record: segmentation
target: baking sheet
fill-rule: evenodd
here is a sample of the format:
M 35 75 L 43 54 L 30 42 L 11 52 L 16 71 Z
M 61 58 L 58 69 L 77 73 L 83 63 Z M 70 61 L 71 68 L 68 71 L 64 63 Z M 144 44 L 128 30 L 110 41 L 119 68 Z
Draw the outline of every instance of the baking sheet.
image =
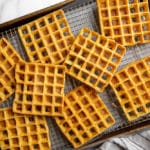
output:
M 95 0 L 77 0 L 77 2 L 64 8 L 65 13 L 71 27 L 72 31 L 75 35 L 77 35 L 82 27 L 87 27 L 94 30 L 99 32 L 99 28 L 97 12 L 96 4 Z M 116 120 L 116 124 L 107 130 L 102 134 L 90 141 L 89 144 L 100 138 L 102 138 L 111 133 L 111 132 L 118 131 L 125 128 L 134 126 L 139 123 L 148 120 L 150 120 L 150 115 L 148 115 L 137 120 L 133 122 L 128 122 L 123 113 L 119 105 L 113 92 L 109 86 L 103 93 L 99 93 L 104 102 L 107 106 Z M 73 149 L 69 142 L 68 142 L 59 129 L 53 119 L 49 117 L 47 120 L 49 127 L 50 131 L 50 135 L 52 146 L 52 150 L 69 150 Z M 139 59 L 144 57 L 145 56 L 150 55 L 150 44 L 144 44 L 142 45 L 137 45 L 133 47 L 129 47 L 127 48 L 127 52 L 120 65 L 118 69 L 119 69 L 131 62 Z M 27 59 L 25 52 L 19 37 L 18 35 L 17 28 L 14 28 L 0 33 L 0 36 L 6 37 L 13 45 L 16 49 L 21 55 L 24 59 Z M 66 93 L 68 92 L 72 89 L 81 84 L 80 82 L 68 76 L 66 76 L 65 94 Z M 0 107 L 5 107 L 10 106 L 12 105 L 13 95 L 11 98 L 7 100 L 4 104 L 0 105 Z

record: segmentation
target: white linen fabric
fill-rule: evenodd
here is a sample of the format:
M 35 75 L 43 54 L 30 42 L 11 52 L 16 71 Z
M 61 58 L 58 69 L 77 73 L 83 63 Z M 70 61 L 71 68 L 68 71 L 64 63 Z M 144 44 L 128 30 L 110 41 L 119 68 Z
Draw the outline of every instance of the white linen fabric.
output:
M 132 135 L 119 138 L 113 138 L 105 142 L 100 146 L 95 150 L 150 150 L 150 130 L 144 130 L 146 131 L 135 133 L 137 134 L 132 134 Z

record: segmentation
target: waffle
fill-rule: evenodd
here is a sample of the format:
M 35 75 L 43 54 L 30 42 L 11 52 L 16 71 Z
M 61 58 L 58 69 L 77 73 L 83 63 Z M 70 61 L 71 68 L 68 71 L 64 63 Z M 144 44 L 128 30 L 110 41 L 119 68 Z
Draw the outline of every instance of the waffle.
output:
M 150 56 L 148 57 L 146 57 L 138 61 L 132 63 L 128 65 L 124 68 L 116 73 L 112 79 L 111 84 L 111 86 L 115 92 L 115 93 L 120 104 L 126 116 L 129 121 L 132 121 L 150 112 L 150 67 Z
M 20 57 L 12 46 L 6 39 L 2 38 L 0 40 L 0 103 L 4 102 L 4 101 L 14 93 L 15 89 L 15 81 L 14 74 L 15 76 L 14 70 L 15 72 L 15 66 L 17 62 L 22 61 L 21 57 Z
M 62 116 L 62 110 L 64 103 L 64 92 L 65 72 L 65 66 L 34 63 L 18 63 L 16 66 L 15 79 L 16 77 L 16 86 L 15 97 L 13 105 L 13 108 L 14 112 L 24 114 L 40 115 L 53 116 Z
M 117 42 L 125 46 L 131 46 L 140 43 L 146 43 L 150 42 L 150 20 L 149 7 L 148 0 L 138 1 L 140 0 L 97 0 L 98 12 L 99 16 L 99 20 L 101 28 L 101 33 L 106 36 L 113 39 Z
M 108 84 L 110 81 L 116 69 L 120 63 L 123 56 L 124 56 L 126 49 L 112 40 L 100 35 L 97 33 L 86 28 L 83 28 L 80 33 L 75 40 L 67 57 L 64 63 L 66 65 L 67 69 L 67 73 L 72 76 L 84 83 L 92 87 L 98 91 L 102 92 Z
M 105 130 L 114 124 L 115 121 L 103 102 L 99 97 L 95 91 L 91 88 L 85 85 L 82 85 L 76 88 L 65 96 L 64 109 L 64 116 L 62 117 L 55 117 L 56 122 L 64 134 L 76 149 L 77 148 L 84 144 L 99 134 L 100 134 Z
M 1 145 L 0 145 L 2 150 L 36 150 L 50 150 L 50 142 L 48 134 L 48 128 L 45 117 L 37 116 L 29 116 L 14 114 L 11 108 L 5 108 L 1 110 L 0 111 L 0 141 Z
M 68 53 L 70 47 L 74 39 L 72 34 L 68 23 L 64 13 L 62 10 L 58 10 L 54 12 L 38 19 L 29 23 L 19 27 L 18 31 L 20 36 L 26 52 L 30 62 L 35 62 L 50 63 L 54 64 L 58 64 L 62 62 Z

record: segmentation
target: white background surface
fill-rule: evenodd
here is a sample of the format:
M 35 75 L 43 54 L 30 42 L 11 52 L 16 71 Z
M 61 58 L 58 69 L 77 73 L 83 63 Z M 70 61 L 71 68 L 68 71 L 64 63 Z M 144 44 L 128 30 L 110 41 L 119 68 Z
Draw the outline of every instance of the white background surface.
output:
M 29 13 L 34 12 L 43 8 L 45 8 L 58 3 L 66 0 L 0 0 L 0 24 L 13 19 L 24 15 Z

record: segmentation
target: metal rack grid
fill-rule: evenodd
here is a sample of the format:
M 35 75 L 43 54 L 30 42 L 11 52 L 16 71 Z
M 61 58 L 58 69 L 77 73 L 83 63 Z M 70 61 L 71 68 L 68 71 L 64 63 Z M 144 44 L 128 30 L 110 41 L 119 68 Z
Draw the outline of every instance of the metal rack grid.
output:
M 65 13 L 71 27 L 72 31 L 75 35 L 77 35 L 82 27 L 87 27 L 94 30 L 99 32 L 99 28 L 97 12 L 96 4 L 95 0 L 77 0 L 76 3 L 70 5 L 64 8 Z M 142 122 L 146 120 L 150 120 L 150 115 L 148 115 L 137 120 L 133 122 L 128 122 L 124 115 L 123 115 L 121 108 L 120 108 L 115 96 L 113 92 L 109 86 L 103 93 L 99 93 L 99 94 L 115 118 L 116 122 L 117 123 L 102 134 L 90 141 L 89 144 L 101 137 L 103 137 L 114 131 L 118 131 L 121 129 L 132 126 L 136 125 L 136 123 Z M 47 120 L 49 127 L 50 131 L 50 135 L 52 146 L 52 150 L 69 150 L 73 149 L 69 142 L 67 140 L 61 132 L 52 118 L 48 117 Z M 133 47 L 129 47 L 127 48 L 127 52 L 120 65 L 118 69 L 119 69 L 131 62 L 139 59 L 144 57 L 145 56 L 150 55 L 150 44 L 144 44 L 142 45 L 137 45 Z M 2 37 L 6 37 L 12 44 L 20 54 L 23 58 L 27 60 L 27 56 L 26 55 L 22 44 L 19 37 L 17 30 L 17 28 L 14 28 L 0 33 L 1 38 Z M 80 85 L 80 82 L 74 79 L 69 76 L 66 76 L 65 94 L 77 86 Z M 10 98 L 4 103 L 0 105 L 1 109 L 3 107 L 12 106 L 13 96 Z

